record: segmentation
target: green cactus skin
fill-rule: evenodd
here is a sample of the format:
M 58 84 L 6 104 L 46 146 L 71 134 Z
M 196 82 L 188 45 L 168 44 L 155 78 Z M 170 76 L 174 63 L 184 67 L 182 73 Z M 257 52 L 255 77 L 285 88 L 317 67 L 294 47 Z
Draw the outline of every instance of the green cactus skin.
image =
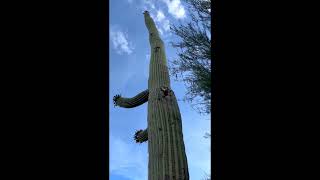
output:
M 148 101 L 148 94 L 149 94 L 148 90 L 146 90 L 131 98 L 124 98 L 119 95 L 114 96 L 113 101 L 115 106 L 119 106 L 125 108 L 133 108 L 138 106 Z
M 142 143 L 147 141 L 148 139 L 148 133 L 147 129 L 143 130 L 140 130 L 136 131 L 134 138 L 135 139 L 137 143 Z
M 189 180 L 188 166 L 183 137 L 181 116 L 176 97 L 170 86 L 170 81 L 163 42 L 160 37 L 157 29 L 153 20 L 150 16 L 148 11 L 144 11 L 145 23 L 149 33 L 149 40 L 151 48 L 151 53 L 149 71 L 148 90 L 144 91 L 133 98 L 121 98 L 119 95 L 114 97 L 115 104 L 121 107 L 130 108 L 135 107 L 148 101 L 148 115 L 147 119 L 148 123 L 148 128 L 145 130 L 136 131 L 134 138 L 138 144 L 148 140 L 148 151 L 149 155 L 148 170 L 148 180 Z
M 170 81 L 163 42 L 160 37 L 154 22 L 147 11 L 144 13 L 145 23 L 149 32 L 149 40 L 151 48 L 151 57 L 149 69 L 149 77 L 148 88 L 149 92 L 148 107 L 148 150 L 149 154 L 148 175 L 148 180 L 189 180 L 189 177 L 187 161 L 183 139 L 181 117 L 176 98 L 170 86 Z

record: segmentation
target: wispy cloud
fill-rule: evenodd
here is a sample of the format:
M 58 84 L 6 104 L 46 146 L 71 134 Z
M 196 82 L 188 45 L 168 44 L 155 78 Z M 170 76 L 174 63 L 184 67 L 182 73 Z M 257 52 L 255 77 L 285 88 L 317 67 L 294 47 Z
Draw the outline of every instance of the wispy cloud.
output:
M 110 33 L 110 37 L 113 47 L 119 55 L 120 54 L 125 53 L 130 54 L 132 53 L 134 48 L 133 47 L 132 43 L 128 41 L 128 34 L 127 34 L 122 31 L 117 27 L 115 26 L 111 26 Z
M 161 28 L 158 28 L 159 33 L 162 35 L 163 35 L 163 32 Z
M 143 0 L 142 2 L 142 6 L 143 10 L 149 10 L 150 12 L 150 9 L 155 9 L 156 8 L 155 4 L 153 0 Z
M 142 3 L 141 10 L 148 10 L 153 20 L 154 20 L 160 35 L 167 35 L 170 33 L 166 33 L 170 30 L 170 21 L 166 14 L 172 12 L 175 18 L 181 18 L 185 16 L 183 7 L 180 3 L 180 0 L 176 2 L 175 1 L 177 0 L 172 1 L 168 0 L 169 1 L 165 0 L 160 1 L 161 3 L 156 4 L 156 0 L 143 0 Z M 165 4 L 167 4 L 169 8 L 169 12 L 161 10 L 167 5 Z M 174 12 L 176 10 L 179 12 Z
M 111 134 L 110 135 L 110 174 L 116 174 L 135 180 L 147 179 L 147 171 L 148 163 L 147 158 L 148 160 L 147 154 L 148 153 L 144 152 L 146 148 L 141 148 L 143 147 L 135 144 L 130 144 L 119 138 L 115 137 Z
M 159 21 L 160 22 L 165 19 L 165 17 L 162 11 L 160 10 L 157 11 L 156 21 Z
M 174 16 L 174 17 L 178 19 L 185 18 L 186 16 L 184 6 L 182 5 L 180 0 L 161 0 L 166 4 L 168 8 L 168 12 Z
M 165 31 L 169 31 L 170 29 L 170 21 L 167 19 L 162 22 L 162 26 Z
M 154 20 L 156 24 L 158 30 L 161 35 L 163 35 L 165 30 L 165 32 L 170 30 L 170 22 L 161 9 L 160 9 L 156 11 L 156 15 L 155 15 L 152 13 L 150 13 L 151 16 Z

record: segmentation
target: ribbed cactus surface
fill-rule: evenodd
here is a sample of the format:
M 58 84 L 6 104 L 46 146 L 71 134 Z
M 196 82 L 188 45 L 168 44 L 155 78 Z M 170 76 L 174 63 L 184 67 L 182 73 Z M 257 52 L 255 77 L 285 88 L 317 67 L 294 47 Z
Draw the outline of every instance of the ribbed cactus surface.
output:
M 187 160 L 183 138 L 181 117 L 177 101 L 175 95 L 170 86 L 170 81 L 163 42 L 160 37 L 154 22 L 147 11 L 144 12 L 145 23 L 149 33 L 149 40 L 151 48 L 151 52 L 149 72 L 148 90 L 142 92 L 132 98 L 124 98 L 118 95 L 114 96 L 115 105 L 126 108 L 131 108 L 142 104 L 148 100 L 148 115 L 147 119 L 148 123 L 148 127 L 144 130 L 140 130 L 135 133 L 134 138 L 138 144 L 147 141 L 148 141 L 148 151 L 149 155 L 148 170 L 148 180 L 189 180 Z

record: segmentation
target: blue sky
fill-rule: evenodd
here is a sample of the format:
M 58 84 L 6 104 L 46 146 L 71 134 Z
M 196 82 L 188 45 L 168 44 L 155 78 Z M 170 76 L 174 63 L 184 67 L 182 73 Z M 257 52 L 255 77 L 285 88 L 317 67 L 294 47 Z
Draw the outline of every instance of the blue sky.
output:
M 148 156 L 147 143 L 140 144 L 136 144 L 133 138 L 135 131 L 141 129 L 145 129 L 147 125 L 147 103 L 132 109 L 126 109 L 113 106 L 112 98 L 116 93 L 126 97 L 131 97 L 147 89 L 150 51 L 147 29 L 144 23 L 143 11 L 148 10 L 153 18 L 159 30 L 161 36 L 165 44 L 167 59 L 169 61 L 177 57 L 176 50 L 168 43 L 177 39 L 168 29 L 170 24 L 176 24 L 180 21 L 183 22 L 188 21 L 189 17 L 184 4 L 179 0 L 110 0 L 110 25 L 110 35 L 109 48 L 110 54 L 109 63 L 110 107 L 109 111 L 110 115 L 110 132 L 109 136 L 110 142 L 110 163 L 110 180 L 147 180 Z M 210 132 L 210 116 L 199 115 L 189 104 L 182 101 L 178 101 L 182 117 L 184 139 L 188 161 L 190 177 L 193 180 L 199 180 L 203 178 L 205 173 L 210 173 L 210 140 L 203 138 L 205 132 Z M 186 91 L 184 83 L 174 81 L 171 77 L 171 85 L 176 95 L 178 100 L 182 100 Z

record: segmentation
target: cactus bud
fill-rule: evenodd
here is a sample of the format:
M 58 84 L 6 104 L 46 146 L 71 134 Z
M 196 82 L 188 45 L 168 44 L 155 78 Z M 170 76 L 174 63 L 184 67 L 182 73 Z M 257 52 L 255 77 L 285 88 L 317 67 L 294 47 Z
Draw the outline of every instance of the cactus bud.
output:
M 113 97 L 114 106 L 117 106 L 117 102 L 118 100 L 121 96 L 122 95 L 118 95 L 118 94 Z

